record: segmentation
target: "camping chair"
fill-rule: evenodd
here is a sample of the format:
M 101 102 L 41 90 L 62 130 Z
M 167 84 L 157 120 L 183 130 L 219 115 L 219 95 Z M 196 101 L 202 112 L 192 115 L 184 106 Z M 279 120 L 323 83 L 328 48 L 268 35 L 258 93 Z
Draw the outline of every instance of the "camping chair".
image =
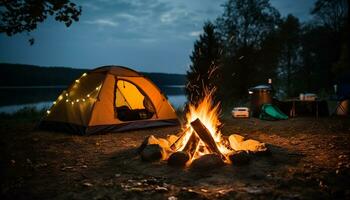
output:
M 336 91 L 336 94 L 331 96 L 330 100 L 332 101 L 336 101 L 337 103 L 337 104 L 332 114 L 335 115 L 336 115 L 338 110 L 340 110 L 344 113 L 348 113 L 345 115 L 349 115 L 348 110 L 348 108 L 344 107 L 342 103 L 347 100 L 350 100 L 350 85 L 348 84 L 341 84 L 343 85 L 339 85 L 339 89 L 340 90 Z

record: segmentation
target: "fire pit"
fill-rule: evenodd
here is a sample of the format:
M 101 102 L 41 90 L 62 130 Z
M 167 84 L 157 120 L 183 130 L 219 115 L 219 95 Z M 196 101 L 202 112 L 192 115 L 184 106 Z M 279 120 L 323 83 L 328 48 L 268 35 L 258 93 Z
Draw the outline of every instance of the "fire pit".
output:
M 248 163 L 250 156 L 256 153 L 266 152 L 267 148 L 265 144 L 255 140 L 250 139 L 246 140 L 244 137 L 237 134 L 233 134 L 228 137 L 222 136 L 220 128 L 223 126 L 219 119 L 219 104 L 214 106 L 212 103 L 212 95 L 209 93 L 203 100 L 199 102 L 198 106 L 189 105 L 188 113 L 186 113 L 186 122 L 183 126 L 182 131 L 177 135 L 171 135 L 167 137 L 167 139 L 152 136 L 147 137 L 138 150 L 143 161 L 167 160 L 169 165 L 188 167 L 209 167 L 212 165 L 223 165 L 224 163 L 238 165 Z

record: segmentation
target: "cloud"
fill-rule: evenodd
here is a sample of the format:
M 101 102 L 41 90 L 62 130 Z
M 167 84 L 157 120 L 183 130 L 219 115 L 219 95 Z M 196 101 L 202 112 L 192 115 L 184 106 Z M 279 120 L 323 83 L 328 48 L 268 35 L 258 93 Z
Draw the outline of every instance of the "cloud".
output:
M 193 31 L 189 33 L 189 36 L 197 37 L 203 32 L 201 31 Z
M 94 25 L 105 26 L 115 27 L 118 26 L 118 23 L 110 19 L 96 19 L 94 20 L 89 20 L 85 21 L 86 24 L 90 24 Z

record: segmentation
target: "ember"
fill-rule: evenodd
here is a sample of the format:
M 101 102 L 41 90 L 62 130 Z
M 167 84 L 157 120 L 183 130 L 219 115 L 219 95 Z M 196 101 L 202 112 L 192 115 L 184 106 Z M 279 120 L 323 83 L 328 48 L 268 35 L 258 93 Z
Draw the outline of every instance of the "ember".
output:
M 163 160 L 168 160 L 169 165 L 186 166 L 190 166 L 193 161 L 203 156 L 203 155 L 214 154 L 226 163 L 239 163 L 241 159 L 248 159 L 243 155 L 247 155 L 251 152 L 263 152 L 267 150 L 265 144 L 254 140 L 244 140 L 244 137 L 233 133 L 229 138 L 222 136 L 220 128 L 222 125 L 219 119 L 219 104 L 213 106 L 212 101 L 212 93 L 208 93 L 203 100 L 199 102 L 198 106 L 189 105 L 189 111 L 186 115 L 186 123 L 183 127 L 183 131 L 176 136 L 168 136 L 167 140 L 160 138 L 158 139 L 153 136 L 148 137 L 139 149 L 144 160 L 155 160 L 162 157 Z M 163 156 L 156 156 L 155 159 L 144 159 L 144 154 L 149 154 L 149 152 L 143 153 L 144 149 L 150 145 L 159 145 L 160 148 L 155 148 L 157 152 L 152 153 L 156 155 L 163 154 Z

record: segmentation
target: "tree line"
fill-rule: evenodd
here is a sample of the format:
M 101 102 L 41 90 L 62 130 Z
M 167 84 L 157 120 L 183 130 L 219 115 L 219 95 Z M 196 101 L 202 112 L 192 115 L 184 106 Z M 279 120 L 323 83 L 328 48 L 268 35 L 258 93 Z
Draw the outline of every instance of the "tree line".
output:
M 84 73 L 90 71 L 87 69 L 81 69 L 65 67 L 46 67 L 31 65 L 18 64 L 0 63 L 0 74 L 2 75 L 0 81 L 0 87 L 8 87 L 39 86 L 67 86 L 71 84 L 74 80 L 78 78 Z M 148 77 L 160 87 L 172 85 L 179 85 L 183 86 L 186 82 L 186 76 L 181 74 L 156 73 L 148 72 L 143 72 L 142 75 Z
M 268 78 L 273 79 L 273 85 L 278 96 L 282 98 L 295 96 L 303 92 L 311 92 L 327 94 L 331 93 L 334 84 L 345 74 L 350 74 L 349 55 L 349 21 L 348 14 L 349 2 L 345 0 L 317 0 L 311 11 L 312 19 L 303 23 L 297 17 L 290 14 L 282 18 L 279 11 L 270 4 L 269 0 L 228 0 L 223 6 L 223 13 L 214 21 L 209 21 L 204 24 L 202 33 L 194 44 L 194 48 L 190 57 L 192 62 L 187 73 L 188 82 L 186 86 L 186 94 L 193 104 L 205 95 L 204 88 L 211 90 L 215 88 L 217 100 L 233 102 L 233 99 L 245 99 L 248 95 L 248 88 L 257 84 L 266 83 Z

